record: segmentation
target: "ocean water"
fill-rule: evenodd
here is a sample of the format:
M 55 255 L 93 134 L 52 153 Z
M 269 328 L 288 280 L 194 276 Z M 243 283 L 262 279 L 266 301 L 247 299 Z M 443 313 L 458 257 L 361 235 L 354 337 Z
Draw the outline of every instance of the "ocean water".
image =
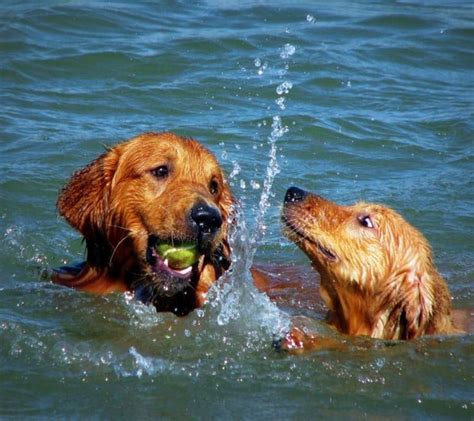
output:
M 273 351 L 272 336 L 287 326 L 288 314 L 251 286 L 245 264 L 255 262 L 290 265 L 311 277 L 307 258 L 280 235 L 279 211 L 285 189 L 293 184 L 346 204 L 359 200 L 383 202 L 398 210 L 431 240 L 438 267 L 450 286 L 455 308 L 473 309 L 474 147 L 473 139 L 474 57 L 474 13 L 471 1 L 349 1 L 319 2 L 213 1 L 113 2 L 61 1 L 1 2 L 0 13 L 0 417 L 79 418 L 250 419 L 299 418 L 474 418 L 473 335 L 390 344 L 354 340 L 347 351 L 328 350 L 295 357 Z M 125 295 L 93 296 L 53 285 L 39 276 L 42 270 L 80 259 L 84 255 L 80 237 L 58 217 L 54 206 L 59 191 L 71 173 L 96 157 L 104 148 L 142 132 L 166 130 L 197 138 L 215 153 L 229 177 L 244 214 L 233 246 L 244 265 L 212 292 L 212 302 L 184 319 L 158 313 Z M 306 308 L 304 314 L 311 316 L 317 312 Z

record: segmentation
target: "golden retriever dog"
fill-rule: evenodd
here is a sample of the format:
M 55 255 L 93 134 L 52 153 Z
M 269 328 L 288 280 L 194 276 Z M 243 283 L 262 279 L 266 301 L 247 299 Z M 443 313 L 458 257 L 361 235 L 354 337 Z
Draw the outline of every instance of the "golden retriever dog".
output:
M 435 268 L 431 248 L 424 236 L 392 209 L 378 204 L 358 203 L 352 206 L 340 206 L 320 196 L 292 187 L 286 191 L 282 213 L 283 233 L 307 254 L 320 276 L 320 293 L 329 310 L 327 317 L 328 323 L 340 332 L 349 335 L 364 335 L 374 338 L 394 340 L 399 339 L 411 339 L 430 334 L 450 334 L 459 332 L 453 325 L 451 317 L 451 299 L 447 285 Z M 304 335 L 296 329 L 290 339 L 304 347 Z
M 214 156 L 198 142 L 169 133 L 146 133 L 113 147 L 84 168 L 75 173 L 60 194 L 57 204 L 58 211 L 84 238 L 87 251 L 86 262 L 77 267 L 59 268 L 53 275 L 53 282 L 89 292 L 106 293 L 117 291 L 133 291 L 138 300 L 153 304 L 158 311 L 170 311 L 182 317 L 205 302 L 207 291 L 213 283 L 229 266 L 229 247 L 227 241 L 228 222 L 234 200 L 221 169 Z

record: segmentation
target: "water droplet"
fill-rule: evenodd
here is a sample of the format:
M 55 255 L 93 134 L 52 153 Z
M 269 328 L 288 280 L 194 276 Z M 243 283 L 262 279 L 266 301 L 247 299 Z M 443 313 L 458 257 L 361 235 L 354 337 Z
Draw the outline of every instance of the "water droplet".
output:
M 282 59 L 286 59 L 293 55 L 295 53 L 296 49 L 294 46 L 288 43 L 286 44 L 285 44 L 281 51 L 280 56 Z
M 377 358 L 375 361 L 376 366 L 379 368 L 383 368 L 383 367 L 385 364 L 385 359 L 383 358 Z
M 260 184 L 254 180 L 251 180 L 250 183 L 251 187 L 255 190 L 261 189 L 260 188 Z
M 288 94 L 291 89 L 293 86 L 292 82 L 286 81 L 277 86 L 276 91 L 276 93 L 279 95 Z
M 195 310 L 197 317 L 202 318 L 205 316 L 205 310 L 201 309 L 197 309 Z
M 277 99 L 276 98 L 275 102 L 281 110 L 284 110 L 286 108 L 285 103 L 285 98 L 283 97 L 281 97 Z
M 234 160 L 233 162 L 232 160 L 233 168 L 230 174 L 229 175 L 229 179 L 233 179 L 234 178 L 240 173 L 241 169 L 241 168 L 237 161 Z

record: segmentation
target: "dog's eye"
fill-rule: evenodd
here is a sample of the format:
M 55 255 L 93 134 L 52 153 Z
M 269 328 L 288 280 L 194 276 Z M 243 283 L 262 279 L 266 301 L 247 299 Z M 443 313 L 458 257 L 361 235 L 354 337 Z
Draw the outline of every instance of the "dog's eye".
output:
M 211 194 L 213 195 L 217 194 L 219 185 L 218 186 L 218 182 L 216 180 L 212 180 L 209 185 L 209 189 Z
M 164 178 L 168 176 L 169 174 L 169 168 L 167 165 L 163 165 L 155 168 L 151 171 L 152 175 L 158 178 Z
M 358 216 L 359 223 L 363 226 L 367 228 L 374 228 L 375 226 L 375 225 L 369 215 Z

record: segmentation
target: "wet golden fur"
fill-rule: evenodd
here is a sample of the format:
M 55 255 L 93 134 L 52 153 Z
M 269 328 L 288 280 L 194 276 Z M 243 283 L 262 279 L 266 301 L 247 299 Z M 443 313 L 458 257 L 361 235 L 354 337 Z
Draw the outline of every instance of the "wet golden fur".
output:
M 213 155 L 196 141 L 180 137 L 171 133 L 145 133 L 126 142 L 116 145 L 74 175 L 60 194 L 57 205 L 60 214 L 83 235 L 87 249 L 87 260 L 84 268 L 78 273 L 66 270 L 57 272 L 53 277 L 54 282 L 87 291 L 101 293 L 116 291 L 134 291 L 144 302 L 152 302 L 158 310 L 169 311 L 182 315 L 203 304 L 207 291 L 211 285 L 228 265 L 227 224 L 233 199 L 221 169 Z M 213 238 L 201 246 L 203 254 L 193 271 L 192 279 L 188 283 L 162 276 L 153 272 L 147 260 L 151 237 L 170 240 L 197 241 L 195 230 L 190 222 L 189 212 L 198 203 L 203 203 L 218 210 L 222 219 L 222 225 Z M 154 171 L 161 166 L 169 167 L 169 176 L 157 177 Z
M 451 320 L 451 299 L 447 285 L 435 268 L 430 245 L 422 234 L 391 209 L 382 205 L 359 203 L 352 206 L 340 206 L 314 194 L 306 193 L 301 200 L 286 201 L 282 212 L 283 230 L 286 236 L 297 244 L 310 258 L 313 266 L 320 274 L 320 292 L 329 310 L 327 321 L 340 332 L 351 335 L 366 335 L 374 338 L 391 339 L 411 339 L 428 334 L 448 334 L 457 332 Z

